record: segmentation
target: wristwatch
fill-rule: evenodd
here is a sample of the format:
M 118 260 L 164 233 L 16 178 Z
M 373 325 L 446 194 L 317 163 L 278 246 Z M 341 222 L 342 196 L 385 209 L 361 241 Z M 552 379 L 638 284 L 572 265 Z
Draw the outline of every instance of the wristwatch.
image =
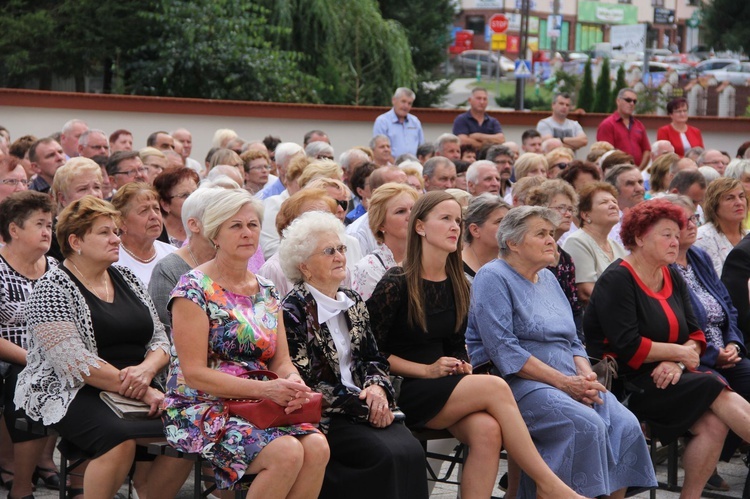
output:
M 681 362 L 677 362 L 677 364 L 683 372 L 684 371 L 685 371 L 686 366 Z

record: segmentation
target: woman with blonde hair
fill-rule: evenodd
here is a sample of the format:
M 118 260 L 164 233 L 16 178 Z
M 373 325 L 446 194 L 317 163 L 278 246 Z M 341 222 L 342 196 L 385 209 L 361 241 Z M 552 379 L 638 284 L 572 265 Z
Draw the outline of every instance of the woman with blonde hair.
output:
M 549 178 L 557 178 L 568 166 L 575 158 L 573 152 L 566 147 L 559 147 L 548 152 L 545 156 L 548 165 L 547 176 Z
M 743 185 L 738 179 L 723 177 L 711 182 L 707 187 L 703 204 L 705 223 L 698 228 L 698 233 L 695 245 L 708 253 L 714 265 L 717 275 L 721 275 L 724 261 L 734 246 L 738 244 L 748 232 L 742 226 L 748 211 L 748 201 Z
M 378 283 L 387 270 L 400 264 L 406 255 L 406 245 L 409 219 L 411 210 L 419 195 L 410 185 L 394 183 L 386 183 L 375 190 L 370 198 L 368 222 L 371 230 L 378 244 L 378 248 L 357 262 L 353 272 L 352 288 L 365 300 L 369 298 Z
M 139 156 L 144 166 L 148 168 L 148 177 L 153 184 L 153 179 L 164 171 L 169 165 L 169 161 L 165 153 L 160 150 L 153 147 L 147 147 L 139 150 Z
M 667 193 L 668 188 L 671 181 L 674 177 L 675 173 L 673 169 L 676 163 L 680 158 L 676 153 L 668 153 L 662 155 L 654 161 L 649 168 L 650 180 L 649 178 L 650 188 L 650 193 L 652 197 L 656 194 L 661 193 Z
M 237 153 L 229 149 L 222 148 L 215 151 L 211 156 L 208 166 L 209 171 L 216 166 L 221 164 L 237 167 L 241 173 L 244 169 L 244 162 Z
M 545 156 L 535 153 L 524 153 L 515 161 L 514 165 L 515 177 L 517 181 L 528 176 L 538 176 L 546 178 L 547 176 L 548 164 Z

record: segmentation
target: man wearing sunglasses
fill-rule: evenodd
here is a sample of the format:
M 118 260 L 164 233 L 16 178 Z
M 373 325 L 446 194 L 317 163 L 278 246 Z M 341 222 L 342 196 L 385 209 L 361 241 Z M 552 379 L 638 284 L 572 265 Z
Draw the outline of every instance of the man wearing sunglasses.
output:
M 640 121 L 634 118 L 637 96 L 634 90 L 629 88 L 624 88 L 619 91 L 616 101 L 617 109 L 614 113 L 601 122 L 598 128 L 596 137 L 597 141 L 605 141 L 611 144 L 617 149 L 621 150 L 633 156 L 636 165 L 642 170 L 649 164 L 651 147 L 645 127 Z

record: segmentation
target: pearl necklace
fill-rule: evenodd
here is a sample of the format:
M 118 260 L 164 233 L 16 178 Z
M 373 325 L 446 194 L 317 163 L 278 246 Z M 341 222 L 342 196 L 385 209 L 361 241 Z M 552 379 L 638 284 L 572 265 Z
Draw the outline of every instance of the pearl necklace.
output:
M 76 265 L 72 260 L 68 260 L 73 266 L 75 270 L 81 278 L 83 283 L 90 291 L 94 293 L 99 300 L 103 300 L 102 299 L 95 289 L 90 283 L 87 279 L 85 279 L 83 275 Z M 105 275 L 104 281 L 105 287 L 105 298 L 103 301 L 109 302 L 110 298 L 109 293 L 108 281 Z
M 136 260 L 142 263 L 146 264 L 150 263 L 156 258 L 157 254 L 156 250 L 157 249 L 153 248 L 154 252 L 154 254 L 150 257 L 146 259 L 143 259 L 134 254 L 134 253 L 126 248 L 122 242 L 121 241 L 120 245 L 125 251 L 128 254 Z

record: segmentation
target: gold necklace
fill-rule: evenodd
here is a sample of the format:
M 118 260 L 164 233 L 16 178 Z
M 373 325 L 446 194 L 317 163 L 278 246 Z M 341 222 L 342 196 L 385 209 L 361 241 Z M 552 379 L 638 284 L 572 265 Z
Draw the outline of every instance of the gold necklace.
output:
M 187 247 L 189 254 L 191 257 L 193 261 L 195 266 L 194 268 L 198 266 L 199 265 L 196 258 L 193 253 L 191 247 L 189 243 L 187 246 Z
M 72 260 L 68 260 L 73 266 L 76 272 L 78 273 L 82 280 L 84 285 L 94 293 L 99 300 L 103 300 L 102 299 L 95 289 L 90 283 L 87 279 L 85 279 L 83 275 L 76 265 Z M 106 275 L 104 279 L 105 289 L 105 299 L 104 301 L 109 302 L 109 290 L 108 283 Z
M 143 259 L 134 254 L 133 252 L 126 248 L 124 244 L 121 241 L 120 245 L 126 252 L 128 254 L 136 260 L 142 263 L 146 264 L 150 263 L 156 258 L 157 254 L 155 247 L 153 248 L 154 254 L 150 257 L 146 259 Z

